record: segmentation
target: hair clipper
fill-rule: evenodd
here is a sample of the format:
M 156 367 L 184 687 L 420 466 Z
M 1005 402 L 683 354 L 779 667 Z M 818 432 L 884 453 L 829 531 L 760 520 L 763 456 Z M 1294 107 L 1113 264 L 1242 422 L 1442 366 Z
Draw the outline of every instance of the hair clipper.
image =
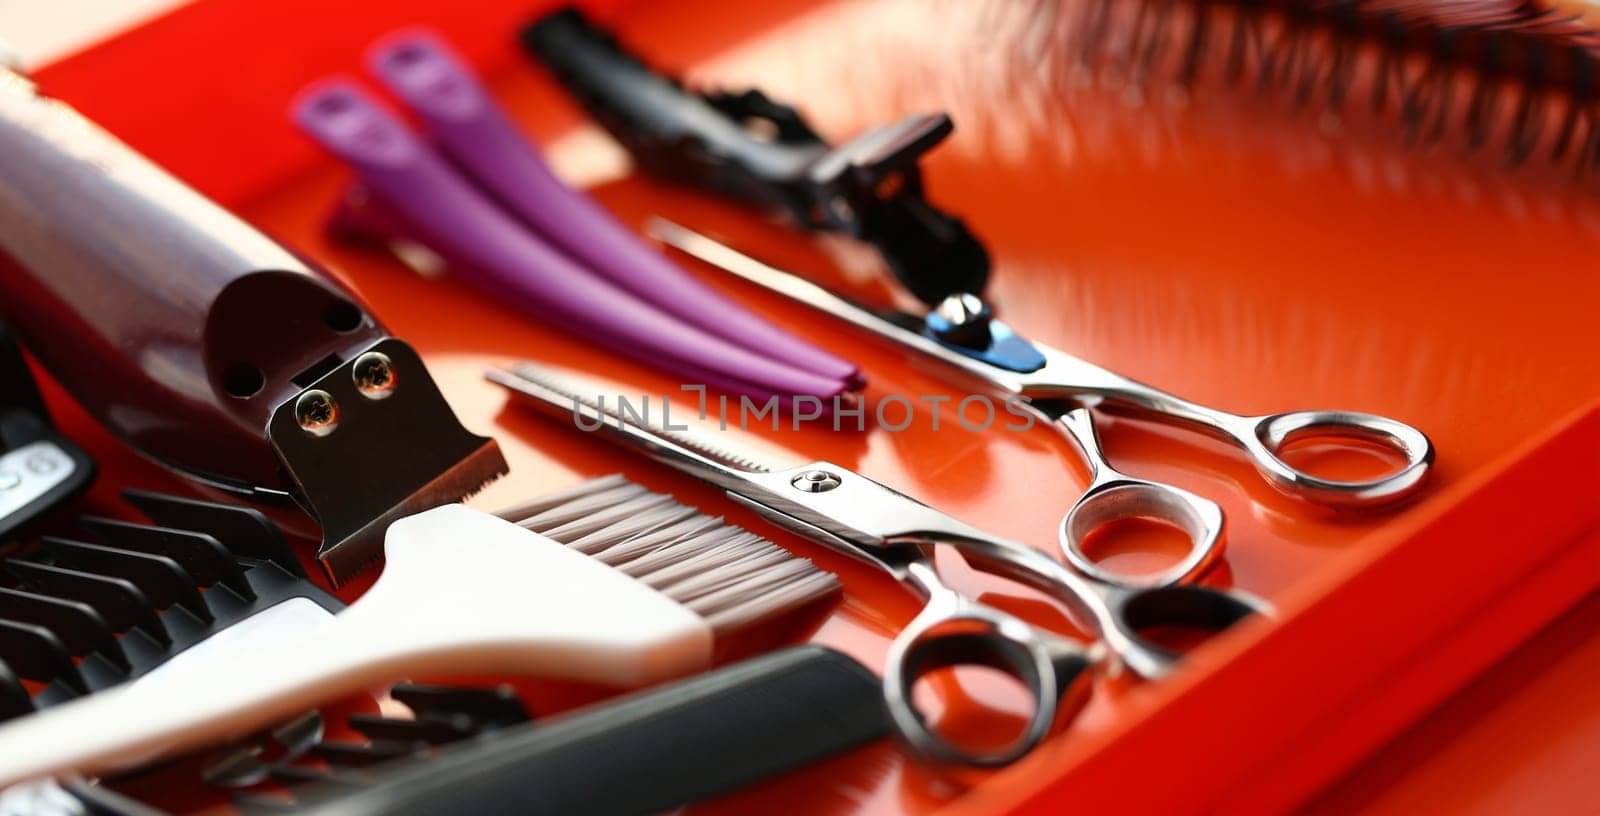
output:
M 35 385 L 22 353 L 5 324 L 0 322 L 0 548 L 13 532 L 71 500 L 87 489 L 95 474 L 95 464 L 88 454 L 56 430 Z
M 391 520 L 466 496 L 508 470 L 496 441 L 464 430 L 410 345 L 389 335 L 354 295 L 306 262 L 171 176 L 65 105 L 37 94 L 29 80 L 0 68 L 0 309 L 49 370 L 87 410 L 143 454 L 199 482 L 257 500 L 292 499 L 320 522 L 324 536 L 317 556 L 336 585 L 382 555 L 383 533 Z

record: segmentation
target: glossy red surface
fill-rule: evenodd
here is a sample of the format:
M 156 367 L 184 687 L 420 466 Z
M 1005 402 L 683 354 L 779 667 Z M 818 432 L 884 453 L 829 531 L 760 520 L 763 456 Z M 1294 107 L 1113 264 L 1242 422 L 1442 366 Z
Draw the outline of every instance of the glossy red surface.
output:
M 1332 406 L 1388 414 L 1427 430 L 1441 452 L 1434 481 L 1421 501 L 1387 515 L 1336 517 L 1273 493 L 1230 448 L 1182 433 L 1118 420 L 1103 427 L 1111 458 L 1132 474 L 1171 482 L 1221 502 L 1230 519 L 1228 563 L 1212 577 L 1269 598 L 1281 614 L 1199 647 L 1181 674 L 1159 685 L 1102 680 L 1076 721 L 1024 762 L 997 774 L 934 774 L 882 744 L 702 808 L 723 813 L 777 807 L 844 813 L 1060 809 L 1280 811 L 1304 800 L 1600 583 L 1600 355 L 1594 354 L 1593 317 L 1600 281 L 1582 266 L 1600 247 L 1600 206 L 1571 187 L 1523 185 L 1361 138 L 1337 139 L 1253 105 L 1198 99 L 1189 107 L 1131 106 L 1117 94 L 1040 84 L 976 4 L 776 2 L 753 9 L 695 0 L 634 6 L 616 25 L 650 60 L 705 82 L 760 86 L 776 98 L 794 100 L 832 138 L 918 109 L 949 109 L 959 130 L 926 164 L 931 191 L 986 239 L 997 262 L 993 294 L 1007 320 L 1037 339 L 1202 402 L 1245 412 Z M 627 393 L 674 393 L 676 384 L 513 313 L 449 280 L 422 279 L 388 258 L 329 242 L 320 225 L 345 176 L 297 142 L 280 118 L 300 82 L 330 71 L 357 71 L 360 46 L 399 23 L 438 25 L 486 70 L 496 93 L 559 169 L 635 225 L 657 212 L 868 300 L 888 298 L 871 255 L 833 241 L 813 241 L 729 206 L 641 179 L 546 77 L 511 53 L 508 33 L 529 9 L 481 0 L 442 9 L 398 2 L 366 15 L 328 11 L 316 33 L 297 36 L 316 3 L 209 0 L 40 75 L 42 83 L 354 284 L 389 326 L 416 345 L 469 428 L 496 433 L 514 470 L 474 502 L 490 508 L 587 476 L 619 471 L 755 529 L 769 529 L 708 490 L 514 406 L 479 376 L 484 365 L 525 357 L 601 374 Z M 1066 443 L 1043 431 L 975 433 L 922 416 L 906 432 L 753 431 L 781 452 L 843 463 L 979 525 L 1051 550 L 1058 520 L 1085 481 Z M 778 634 L 834 644 L 876 667 L 889 637 L 915 613 L 915 603 L 886 580 L 800 540 L 774 536 L 841 575 L 848 591 L 837 609 Z M 889 350 L 691 265 L 762 313 L 860 362 L 872 381 L 867 398 L 952 393 Z M 1018 700 L 1001 684 L 966 676 L 930 695 L 950 727 L 992 738 L 1016 721 Z M 94 501 L 105 505 L 118 483 L 171 484 L 69 412 L 68 423 L 107 463 Z M 942 559 L 953 583 L 1066 632 L 1065 620 L 1038 597 Z M 147 87 L 172 88 L 155 111 L 142 113 L 104 80 L 114 68 Z M 529 685 L 533 706 L 550 711 L 600 692 Z M 251 49 L 224 54 L 209 39 L 252 30 Z M 248 103 L 201 115 L 223 85 Z M 1321 465 L 1349 473 L 1371 466 L 1360 459 Z M 201 76 L 188 69 L 208 61 L 234 69 Z
M 1314 816 L 1362 812 L 1376 815 L 1420 813 L 1600 813 L 1600 788 L 1592 779 L 1596 756 L 1600 758 L 1600 595 L 1591 595 L 1507 658 L 1309 804 L 1306 811 Z

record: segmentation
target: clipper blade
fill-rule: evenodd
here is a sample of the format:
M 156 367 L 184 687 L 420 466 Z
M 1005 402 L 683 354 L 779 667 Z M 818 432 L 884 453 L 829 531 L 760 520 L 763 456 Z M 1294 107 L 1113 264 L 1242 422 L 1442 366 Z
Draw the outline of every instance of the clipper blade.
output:
M 383 338 L 352 358 L 341 362 L 275 409 L 267 427 L 269 439 L 302 505 L 322 524 L 323 540 L 316 556 L 335 587 L 382 557 L 384 536 L 391 521 L 468 497 L 509 470 L 495 439 L 467 432 L 449 407 L 415 351 L 396 338 Z

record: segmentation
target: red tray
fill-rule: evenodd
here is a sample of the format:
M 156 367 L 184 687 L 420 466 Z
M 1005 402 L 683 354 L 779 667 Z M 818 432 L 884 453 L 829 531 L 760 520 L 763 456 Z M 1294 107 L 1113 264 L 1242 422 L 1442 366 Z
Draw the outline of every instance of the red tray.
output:
M 1324 140 L 1314 129 L 1247 106 L 1200 103 L 1172 115 L 1030 81 L 1025 65 L 990 52 L 983 4 L 926 6 L 917 0 L 830 4 L 687 2 L 597 4 L 599 13 L 654 63 L 797 102 L 824 133 L 838 137 L 915 110 L 949 109 L 959 131 L 927 164 L 932 195 L 962 214 L 996 256 L 994 294 L 1009 321 L 1037 339 L 1206 403 L 1244 412 L 1330 406 L 1394 415 L 1429 432 L 1440 451 L 1436 477 L 1423 500 L 1392 514 L 1346 519 L 1274 495 L 1230 449 L 1129 422 L 1112 423 L 1104 437 L 1120 467 L 1218 499 L 1230 516 L 1229 566 L 1215 577 L 1271 599 L 1278 619 L 1242 627 L 1197 649 L 1176 677 L 1158 684 L 1101 681 L 1080 717 L 1029 758 L 999 773 L 940 775 L 904 760 L 887 742 L 699 808 L 707 810 L 799 809 L 828 812 L 1074 810 L 1275 812 L 1294 807 L 1600 584 L 1600 362 L 1592 332 L 1600 280 L 1585 264 L 1600 248 L 1600 208 L 1584 193 L 1518 187 L 1436 157 L 1404 158 L 1380 145 Z M 328 242 L 320 223 L 345 176 L 286 124 L 286 102 L 306 82 L 332 72 L 359 72 L 361 50 L 379 34 L 417 22 L 438 29 L 470 57 L 559 169 L 635 224 L 657 212 L 865 298 L 886 298 L 869 256 L 803 237 L 728 206 L 632 176 L 623 155 L 512 44 L 512 31 L 545 5 L 486 0 L 331 3 L 300 0 L 201 0 L 37 73 L 38 82 L 236 211 L 349 278 L 393 329 L 419 348 L 468 427 L 497 434 L 514 471 L 475 502 L 489 508 L 590 475 L 619 471 L 765 533 L 771 529 L 708 490 L 518 409 L 479 377 L 485 364 L 526 357 L 592 371 L 644 393 L 675 392 L 675 383 L 527 320 L 448 280 L 423 280 L 388 259 Z M 977 524 L 1049 549 L 1057 520 L 1084 483 L 1065 444 L 1046 433 L 932 431 L 925 415 L 905 433 L 764 432 L 771 443 L 853 467 Z M 797 636 L 835 645 L 877 666 L 888 639 L 916 610 L 896 586 L 800 540 L 775 536 L 843 577 L 847 601 Z M 898 356 L 701 269 L 754 308 L 860 362 L 874 381 L 868 397 L 951 393 Z M 51 387 L 51 404 L 105 465 L 91 502 L 108 511 L 120 485 L 178 485 L 107 437 Z M 1005 686 L 966 677 L 940 694 L 948 721 L 981 721 L 1017 704 Z M 1050 625 L 1071 628 L 1037 597 L 943 561 L 955 581 Z M 528 685 L 528 700 L 542 712 L 600 696 L 602 691 Z

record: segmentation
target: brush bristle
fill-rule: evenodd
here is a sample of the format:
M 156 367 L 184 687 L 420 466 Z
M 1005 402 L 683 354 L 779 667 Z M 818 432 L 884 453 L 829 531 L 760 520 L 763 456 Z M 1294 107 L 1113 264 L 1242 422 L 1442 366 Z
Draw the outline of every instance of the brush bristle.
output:
M 500 511 L 497 515 L 566 545 L 627 574 L 702 616 L 719 635 L 800 607 L 840 591 L 838 578 L 762 537 L 676 501 L 671 495 L 654 493 L 615 474 Z

